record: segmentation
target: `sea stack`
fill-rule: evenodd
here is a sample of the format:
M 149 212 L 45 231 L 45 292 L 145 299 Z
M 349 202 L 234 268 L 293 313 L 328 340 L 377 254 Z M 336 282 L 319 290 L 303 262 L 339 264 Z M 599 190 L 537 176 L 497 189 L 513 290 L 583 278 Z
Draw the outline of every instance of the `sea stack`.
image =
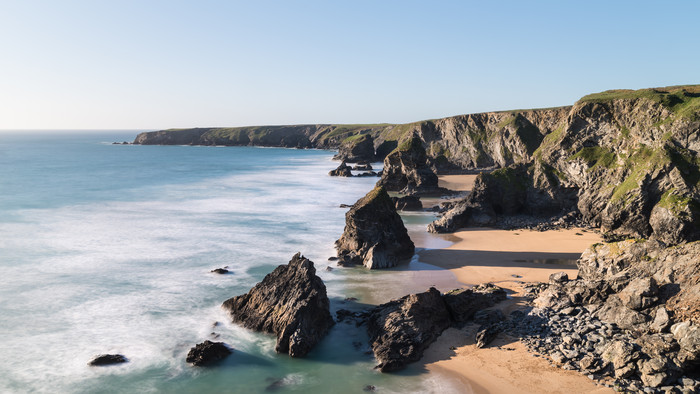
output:
M 414 136 L 409 139 L 404 141 L 384 159 L 384 166 L 381 179 L 378 181 L 378 185 L 383 186 L 390 191 L 397 191 L 405 194 L 424 193 L 436 192 L 441 190 L 438 186 L 438 177 L 431 168 L 429 164 L 427 155 L 421 139 L 417 136 Z
M 248 293 L 228 299 L 223 303 L 223 307 L 229 311 L 233 321 L 254 330 L 278 335 L 275 350 L 279 353 L 287 353 L 293 357 L 303 357 L 322 339 L 334 323 L 329 310 L 329 301 L 323 281 L 317 276 L 313 262 L 297 253 L 288 264 L 278 266 L 259 283 L 254 286 Z
M 409 236 L 401 218 L 396 211 L 395 205 L 384 188 L 379 185 L 354 204 L 346 214 L 346 224 L 343 235 L 336 242 L 339 264 L 344 265 L 362 264 L 366 267 L 371 269 L 392 267 L 401 261 L 410 259 L 414 253 L 415 247 Z
M 339 146 L 339 152 L 333 159 L 354 163 L 366 161 L 367 162 L 371 162 L 376 159 L 374 145 L 374 140 L 372 136 L 368 134 L 362 134 L 360 135 L 352 136 L 345 139 Z

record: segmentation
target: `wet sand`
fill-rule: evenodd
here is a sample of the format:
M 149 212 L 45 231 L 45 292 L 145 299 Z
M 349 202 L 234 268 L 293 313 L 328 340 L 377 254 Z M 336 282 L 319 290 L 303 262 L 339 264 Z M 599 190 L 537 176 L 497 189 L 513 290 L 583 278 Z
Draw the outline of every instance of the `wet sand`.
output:
M 525 302 L 521 297 L 524 282 L 542 281 L 546 282 L 552 273 L 564 271 L 572 278 L 576 277 L 575 261 L 586 248 L 601 239 L 598 234 L 580 229 L 556 230 L 542 232 L 527 230 L 514 231 L 483 228 L 461 230 L 449 235 L 425 235 L 415 239 L 417 247 L 426 248 L 418 251 L 419 260 L 430 265 L 446 269 L 453 273 L 464 287 L 487 282 L 496 283 L 510 292 L 509 299 L 496 306 L 507 314 L 513 310 L 525 308 Z M 463 382 L 465 392 L 484 393 L 613 393 L 613 390 L 597 384 L 578 372 L 568 371 L 551 366 L 549 362 L 528 352 L 522 344 L 515 339 L 501 333 L 488 348 L 477 349 L 473 342 L 477 327 L 470 325 L 462 329 L 448 329 L 426 352 L 422 361 L 428 370 L 438 373 L 447 373 Z M 441 186 L 451 182 L 451 189 L 469 190 L 473 184 L 473 175 L 440 176 Z M 430 248 L 431 237 L 445 241 L 453 241 L 451 246 L 439 248 Z

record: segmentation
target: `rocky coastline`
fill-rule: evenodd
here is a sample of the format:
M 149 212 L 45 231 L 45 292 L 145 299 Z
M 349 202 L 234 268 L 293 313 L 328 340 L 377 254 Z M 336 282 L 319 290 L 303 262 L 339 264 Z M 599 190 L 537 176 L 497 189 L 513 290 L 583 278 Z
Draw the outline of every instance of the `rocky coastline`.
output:
M 577 278 L 554 274 L 548 283 L 526 283 L 528 304 L 506 316 L 488 309 L 506 296 L 492 285 L 442 294 L 434 288 L 385 303 L 364 312 L 342 312 L 337 321 L 351 320 L 367 328 L 372 349 L 381 372 L 394 371 L 420 358 L 426 348 L 448 327 L 475 321 L 480 325 L 475 340 L 478 347 L 486 347 L 497 335 L 510 335 L 560 368 L 577 371 L 617 391 L 693 393 L 700 388 L 700 85 L 632 91 L 610 91 L 584 97 L 572 106 L 552 109 L 475 114 L 402 125 L 329 125 L 165 131 L 140 134 L 134 144 L 264 145 L 303 148 L 338 148 L 341 164 L 331 175 L 352 176 L 348 163 L 383 160 L 385 166 L 375 189 L 348 210 L 345 230 L 337 243 L 339 265 L 363 265 L 370 269 L 392 267 L 414 255 L 414 247 L 395 209 L 412 206 L 419 195 L 446 195 L 448 191 L 439 187 L 437 174 L 455 171 L 481 171 L 470 194 L 441 210 L 440 217 L 428 226 L 428 232 L 449 233 L 465 227 L 530 228 L 540 230 L 577 227 L 600 230 L 606 242 L 593 245 L 579 257 Z M 286 274 L 280 266 L 249 293 L 224 302 L 233 319 L 247 327 L 278 335 L 277 351 L 296 357 L 306 355 L 335 322 L 330 316 L 325 287 L 308 260 L 297 254 L 287 268 L 305 273 Z M 296 317 L 265 315 L 270 300 L 288 300 L 290 294 L 312 298 L 288 302 L 321 308 Z M 294 283 L 300 290 L 289 290 L 278 283 Z M 400 194 L 392 200 L 386 190 Z

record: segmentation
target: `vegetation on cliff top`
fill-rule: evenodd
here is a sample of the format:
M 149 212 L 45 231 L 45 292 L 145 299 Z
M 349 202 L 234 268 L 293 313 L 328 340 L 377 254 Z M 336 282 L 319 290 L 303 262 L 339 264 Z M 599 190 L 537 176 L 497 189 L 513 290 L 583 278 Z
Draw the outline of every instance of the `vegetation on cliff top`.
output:
M 700 85 L 684 85 L 682 86 L 673 86 L 660 88 L 656 88 L 633 90 L 610 90 L 598 93 L 587 95 L 580 99 L 579 102 L 589 102 L 598 103 L 621 99 L 647 99 L 661 104 L 669 109 L 675 114 L 682 117 L 697 119 L 700 108 Z

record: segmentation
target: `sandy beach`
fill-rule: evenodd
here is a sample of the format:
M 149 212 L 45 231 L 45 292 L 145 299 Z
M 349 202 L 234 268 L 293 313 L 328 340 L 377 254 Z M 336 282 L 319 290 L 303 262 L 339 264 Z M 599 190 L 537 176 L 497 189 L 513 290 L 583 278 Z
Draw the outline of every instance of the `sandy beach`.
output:
M 455 243 L 445 248 L 435 249 L 421 245 L 421 239 L 416 240 L 418 247 L 427 247 L 418 253 L 421 262 L 450 270 L 465 287 L 486 282 L 496 283 L 510 292 L 509 299 L 496 306 L 507 314 L 516 309 L 525 307 L 525 303 L 520 296 L 524 282 L 547 281 L 551 273 L 564 271 L 572 278 L 576 277 L 576 260 L 587 247 L 600 240 L 600 235 L 581 229 L 555 230 L 542 232 L 527 230 L 514 231 L 483 228 L 469 228 L 441 237 Z M 425 353 L 423 361 L 429 370 L 440 373 L 448 373 L 460 379 L 465 384 L 465 392 L 482 393 L 613 393 L 612 389 L 599 385 L 577 372 L 556 368 L 543 358 L 528 352 L 522 344 L 515 339 L 501 333 L 488 348 L 479 349 L 474 345 L 475 325 L 469 325 L 461 329 L 448 329 Z M 472 186 L 475 175 L 440 176 L 441 186 L 455 190 L 469 190 Z

